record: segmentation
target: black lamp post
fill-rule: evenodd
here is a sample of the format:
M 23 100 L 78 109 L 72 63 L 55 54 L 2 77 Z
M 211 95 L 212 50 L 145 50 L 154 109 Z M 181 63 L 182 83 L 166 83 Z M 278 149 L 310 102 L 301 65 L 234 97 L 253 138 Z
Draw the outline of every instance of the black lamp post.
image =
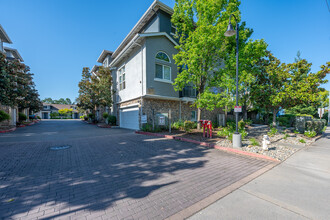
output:
M 238 106 L 238 67 L 239 63 L 238 59 L 239 55 L 239 25 L 236 17 L 234 16 L 236 15 L 231 14 L 229 18 L 229 24 L 227 28 L 227 31 L 223 34 L 227 37 L 230 37 L 236 34 L 236 106 Z M 236 120 L 236 131 L 233 136 L 233 147 L 240 148 L 238 147 L 242 147 L 241 140 L 241 136 L 238 131 L 238 112 L 235 112 Z M 234 30 L 232 25 L 231 22 L 231 17 L 232 15 L 235 19 L 236 23 L 236 31 Z

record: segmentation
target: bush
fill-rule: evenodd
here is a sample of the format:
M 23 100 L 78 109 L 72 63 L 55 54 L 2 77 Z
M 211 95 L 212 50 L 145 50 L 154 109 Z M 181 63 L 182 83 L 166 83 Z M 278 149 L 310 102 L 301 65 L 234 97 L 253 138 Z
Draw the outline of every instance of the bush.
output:
M 313 115 L 303 114 L 298 114 L 295 116 L 304 117 L 305 117 L 313 119 L 314 118 Z
M 41 117 L 39 116 L 37 116 L 37 119 L 41 119 Z
M 314 131 L 318 134 L 321 134 L 324 127 L 325 126 L 327 125 L 326 120 L 322 119 L 312 119 L 314 120 L 307 121 L 305 126 L 305 130 L 310 131 Z
M 226 127 L 224 128 L 223 128 L 219 131 L 217 132 L 218 136 L 223 137 L 227 137 L 232 133 L 233 133 L 232 129 L 231 131 L 230 128 Z
M 178 120 L 180 121 L 174 122 L 171 124 L 171 128 L 177 130 L 184 130 L 184 122 L 182 120 Z
M 109 124 L 112 125 L 116 125 L 116 116 L 110 115 L 108 115 L 107 119 Z
M 88 116 L 88 118 L 92 120 L 95 119 L 95 114 L 91 113 L 89 113 Z
M 246 124 L 244 120 L 243 122 L 243 119 L 239 121 L 238 124 L 238 129 L 244 129 Z M 236 128 L 236 123 L 235 126 Z
M 84 119 L 85 116 L 83 115 L 79 117 L 81 118 L 79 119 Z
M 256 146 L 260 146 L 260 144 L 255 138 L 251 138 L 250 139 L 249 138 L 251 145 Z
M 305 143 L 307 142 L 303 139 L 300 139 L 299 142 L 301 143 Z
M 141 130 L 145 132 L 152 132 L 153 131 L 152 126 L 151 124 L 143 124 Z
M 288 134 L 285 134 L 283 138 L 284 139 L 286 140 L 289 136 Z
M 24 121 L 28 118 L 27 117 L 24 113 L 19 112 L 19 121 Z
M 271 137 L 275 135 L 278 131 L 276 128 L 272 127 L 268 133 L 267 132 L 268 136 L 270 136 Z
M 11 119 L 10 118 L 10 115 L 4 111 L 2 110 L 0 110 L 0 122 L 7 120 Z
M 304 135 L 310 138 L 314 137 L 318 134 L 314 131 L 306 131 L 305 130 Z
M 250 125 L 254 122 L 250 119 L 246 119 L 248 120 L 245 120 L 246 124 L 246 125 Z
M 192 129 L 193 129 L 198 125 L 194 122 L 185 120 L 187 121 L 184 122 L 184 129 L 186 132 L 190 132 L 191 130 Z
M 107 119 L 109 115 L 107 112 L 104 112 L 102 116 L 103 116 L 104 119 Z

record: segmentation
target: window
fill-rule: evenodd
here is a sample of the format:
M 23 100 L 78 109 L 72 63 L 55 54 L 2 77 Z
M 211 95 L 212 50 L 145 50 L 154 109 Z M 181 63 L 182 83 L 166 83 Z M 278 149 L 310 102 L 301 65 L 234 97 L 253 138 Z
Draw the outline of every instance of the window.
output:
M 170 59 L 167 54 L 166 54 L 163 52 L 158 52 L 156 56 L 155 73 L 155 78 L 157 79 L 161 79 L 171 81 L 171 67 L 167 65 L 166 64 L 170 63 Z
M 158 52 L 156 56 L 156 59 L 170 63 L 170 59 L 169 59 L 168 55 L 163 52 Z
M 105 58 L 104 63 L 103 61 L 103 66 L 106 67 L 108 66 L 108 58 Z
M 176 33 L 176 28 L 172 23 L 171 25 L 171 30 L 170 34 L 173 35 L 177 34 Z
M 119 90 L 124 90 L 126 88 L 125 75 L 126 75 L 125 72 L 125 66 L 122 67 L 122 68 L 118 70 L 119 74 Z
M 197 117 L 196 112 L 196 111 L 191 111 L 191 121 L 196 121 L 197 119 L 196 115 Z

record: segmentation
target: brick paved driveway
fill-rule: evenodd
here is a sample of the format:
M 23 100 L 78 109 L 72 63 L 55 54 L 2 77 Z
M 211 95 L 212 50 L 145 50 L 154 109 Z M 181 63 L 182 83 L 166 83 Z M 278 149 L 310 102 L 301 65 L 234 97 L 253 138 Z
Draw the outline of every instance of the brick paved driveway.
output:
M 268 162 L 248 158 L 226 153 L 213 149 L 209 149 L 193 144 L 134 134 L 132 131 L 120 129 L 104 129 L 78 121 L 44 121 L 39 124 L 19 129 L 12 133 L 0 134 L 0 218 L 5 219 L 11 218 L 18 219 L 45 219 L 49 218 L 70 219 L 164 219 L 188 207 L 269 164 Z M 51 146 L 71 145 L 69 149 L 54 151 Z

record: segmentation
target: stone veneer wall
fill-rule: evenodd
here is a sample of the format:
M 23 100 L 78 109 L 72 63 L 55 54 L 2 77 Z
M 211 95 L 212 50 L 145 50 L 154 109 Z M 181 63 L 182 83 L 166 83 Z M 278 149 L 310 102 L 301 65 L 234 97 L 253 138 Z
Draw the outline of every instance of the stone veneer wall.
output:
M 168 113 L 170 108 L 171 110 L 172 118 L 172 122 L 177 121 L 180 119 L 180 102 L 178 101 L 167 100 L 149 99 L 143 99 L 143 108 L 142 112 L 147 115 L 148 123 L 152 124 L 152 110 L 154 110 L 154 114 L 161 113 Z M 186 103 L 182 101 L 181 102 L 181 119 L 184 120 L 191 120 L 191 111 L 196 111 L 196 119 L 197 117 L 197 108 L 193 107 L 191 107 L 192 103 Z M 224 112 L 220 109 L 216 109 L 212 111 L 207 111 L 206 109 L 202 109 L 201 119 L 204 120 L 209 120 L 216 121 L 217 119 L 217 115 Z
M 11 117 L 12 117 L 10 109 L 11 109 L 11 107 L 2 105 L 0 105 L 0 110 L 2 110 L 9 114 L 10 116 Z M 0 126 L 11 126 L 11 118 L 10 120 L 6 120 L 2 122 L 0 122 Z M 18 119 L 18 109 L 16 108 L 15 107 L 16 111 L 16 119 Z M 16 127 L 16 124 L 15 125 Z

